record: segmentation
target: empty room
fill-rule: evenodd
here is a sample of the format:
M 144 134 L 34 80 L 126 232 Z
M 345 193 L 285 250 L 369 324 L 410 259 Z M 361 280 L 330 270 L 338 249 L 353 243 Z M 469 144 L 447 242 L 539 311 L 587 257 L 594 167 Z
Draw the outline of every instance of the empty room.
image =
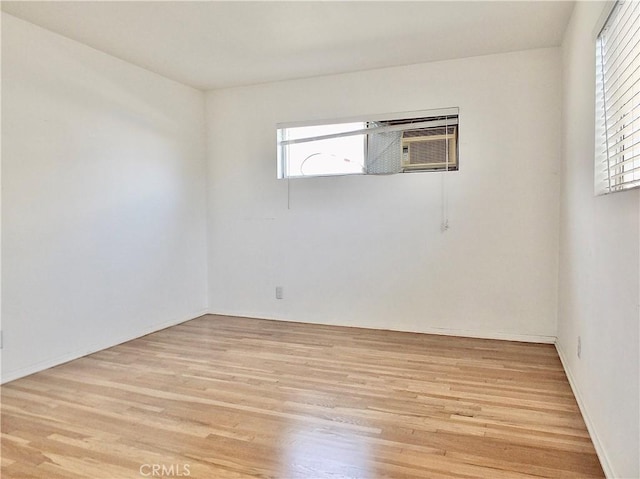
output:
M 1 475 L 3 479 L 132 479 L 149 478 L 248 479 L 640 478 L 640 1 L 290 1 L 2 1 L 1 6 Z

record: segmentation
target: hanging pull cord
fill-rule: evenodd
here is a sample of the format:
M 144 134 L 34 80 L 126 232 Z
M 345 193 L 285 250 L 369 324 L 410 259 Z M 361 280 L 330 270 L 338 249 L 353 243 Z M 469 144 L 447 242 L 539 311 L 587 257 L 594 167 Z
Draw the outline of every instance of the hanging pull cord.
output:
M 444 233 L 449 229 L 448 206 L 448 197 L 446 185 L 446 179 L 449 168 L 449 150 L 448 127 L 448 117 L 445 118 L 445 132 L 444 136 L 445 142 L 445 170 L 441 177 L 441 232 Z

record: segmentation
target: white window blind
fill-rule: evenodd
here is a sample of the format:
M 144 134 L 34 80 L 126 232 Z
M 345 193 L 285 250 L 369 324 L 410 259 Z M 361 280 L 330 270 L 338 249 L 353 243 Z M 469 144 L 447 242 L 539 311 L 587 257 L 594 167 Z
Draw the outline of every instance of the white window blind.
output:
M 597 38 L 596 47 L 596 149 L 595 180 L 596 192 L 600 194 L 640 187 L 640 1 L 617 1 Z

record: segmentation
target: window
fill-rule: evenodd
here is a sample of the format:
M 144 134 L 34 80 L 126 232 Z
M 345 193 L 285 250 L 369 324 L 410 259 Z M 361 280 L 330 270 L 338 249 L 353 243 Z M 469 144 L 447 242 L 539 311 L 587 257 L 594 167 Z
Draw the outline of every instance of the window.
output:
M 281 156 L 284 161 L 283 170 L 286 177 L 294 177 L 353 174 L 364 172 L 365 144 L 366 134 L 356 132 L 366 130 L 366 124 L 362 122 L 306 126 L 287 128 L 279 130 L 281 149 Z
M 640 1 L 617 1 L 614 6 L 597 38 L 596 45 L 596 146 L 595 179 L 596 193 L 602 194 L 640 187 Z
M 458 169 L 458 108 L 451 109 L 381 115 L 364 119 L 351 119 L 315 124 L 279 125 L 277 130 L 278 142 L 278 178 L 356 174 L 388 174 L 421 171 L 453 171 Z

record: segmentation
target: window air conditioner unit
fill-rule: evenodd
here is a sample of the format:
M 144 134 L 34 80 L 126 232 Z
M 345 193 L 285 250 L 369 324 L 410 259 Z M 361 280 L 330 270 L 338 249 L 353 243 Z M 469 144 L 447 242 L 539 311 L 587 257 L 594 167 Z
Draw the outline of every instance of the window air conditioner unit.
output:
M 402 135 L 402 167 L 404 171 L 421 170 L 458 170 L 457 156 L 457 126 L 451 126 L 445 127 L 441 127 L 425 128 L 421 129 L 404 131 Z

